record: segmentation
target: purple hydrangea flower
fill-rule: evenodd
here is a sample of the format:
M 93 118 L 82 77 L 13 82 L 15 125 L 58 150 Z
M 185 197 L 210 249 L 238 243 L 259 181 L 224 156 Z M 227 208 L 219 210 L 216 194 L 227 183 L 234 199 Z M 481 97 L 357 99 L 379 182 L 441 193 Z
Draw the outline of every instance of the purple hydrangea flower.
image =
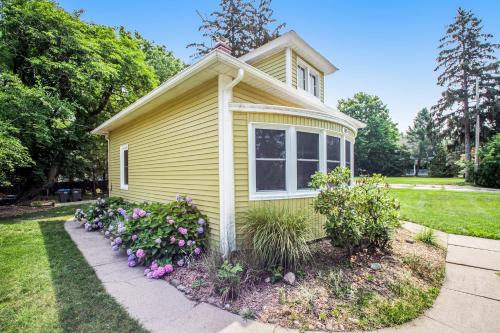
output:
M 152 271 L 148 268 L 147 267 L 144 271 L 144 276 L 145 276 Z
M 165 272 L 167 274 L 173 272 L 173 266 L 170 264 L 168 264 L 164 266 Z
M 135 267 L 137 263 L 136 262 L 135 260 L 129 260 L 128 262 L 128 266 L 131 267 Z
M 124 226 L 123 222 L 119 221 L 121 222 L 118 222 L 117 227 L 119 228 L 123 228 Z
M 105 231 L 105 235 L 104 233 L 105 237 L 109 237 L 110 236 L 110 232 L 109 231 Z
M 203 226 L 206 222 L 203 218 L 199 218 L 197 222 L 200 226 Z
M 188 231 L 187 229 L 183 227 L 179 227 L 178 230 L 178 231 L 181 235 L 185 235 L 189 232 Z
M 133 254 L 133 250 L 129 248 L 129 250 L 128 248 L 126 252 L 127 254 L 129 256 Z
M 172 225 L 173 223 L 174 225 L 174 220 L 173 219 L 169 219 L 168 222 L 168 223 Z
M 146 276 L 148 276 L 146 277 L 150 279 L 153 278 L 153 273 L 151 270 L 149 273 L 148 272 Z
M 165 275 L 165 269 L 164 267 L 160 267 L 155 271 L 157 272 L 157 276 L 159 277 L 163 277 L 161 276 Z
M 177 265 L 180 267 L 182 267 L 184 264 L 184 260 L 183 259 L 179 259 L 181 260 L 177 261 Z
M 102 228 L 103 227 L 103 223 L 102 222 L 98 222 L 98 224 L 97 224 L 99 228 Z
M 153 262 L 150 267 L 150 268 L 152 271 L 157 270 L 159 266 L 158 265 L 156 262 Z
M 135 234 L 134 233 L 131 237 L 132 241 L 136 241 L 138 238 L 139 237 Z
M 179 247 L 183 247 L 185 245 L 185 241 L 181 239 L 181 240 L 178 241 L 178 243 Z
M 195 255 L 200 255 L 201 253 L 201 249 L 197 247 L 194 251 Z
M 114 230 L 114 226 L 112 225 L 110 225 L 108 229 L 109 231 L 113 231 Z
M 180 196 L 182 195 L 178 194 L 176 196 L 176 201 L 180 201 L 182 197 Z
M 99 218 L 95 218 L 94 221 L 94 223 L 98 223 L 99 222 Z
M 136 256 L 140 259 L 142 259 L 145 255 L 145 253 L 143 249 L 138 249 L 136 253 Z
M 115 244 L 115 245 L 112 246 L 112 250 L 114 251 L 118 251 L 119 250 L 119 246 Z
M 143 210 L 141 208 L 138 213 L 139 217 L 143 217 L 146 216 L 147 213 Z
M 187 242 L 187 246 L 191 246 L 192 244 L 192 240 L 188 240 Z
M 191 196 L 187 196 L 186 199 L 186 201 L 188 204 L 192 202 L 192 197 Z
M 202 234 L 204 232 L 204 228 L 202 227 L 198 227 L 197 229 L 197 233 L 200 234 Z
M 173 236 L 171 236 L 170 239 L 170 243 L 172 244 L 176 242 L 176 238 Z
M 128 261 L 132 261 L 136 259 L 136 257 L 133 253 L 128 256 Z
M 121 237 L 117 237 L 115 240 L 115 242 L 117 245 L 121 245 L 122 244 L 122 240 Z
M 132 217 L 135 221 L 136 220 L 139 218 L 139 215 L 134 212 L 132 215 Z
M 159 245 L 160 243 L 161 245 L 161 239 L 159 238 L 158 237 L 155 241 L 155 243 Z

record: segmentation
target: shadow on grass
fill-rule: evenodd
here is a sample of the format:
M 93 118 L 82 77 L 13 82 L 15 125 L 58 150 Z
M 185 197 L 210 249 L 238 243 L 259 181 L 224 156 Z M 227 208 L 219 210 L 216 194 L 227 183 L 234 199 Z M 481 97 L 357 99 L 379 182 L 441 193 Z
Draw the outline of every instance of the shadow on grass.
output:
M 64 332 L 147 332 L 137 321 L 129 317 L 126 311 L 107 293 L 93 270 L 88 264 L 64 228 L 64 220 L 38 221 L 49 260 L 51 273 L 56 299 L 60 325 Z

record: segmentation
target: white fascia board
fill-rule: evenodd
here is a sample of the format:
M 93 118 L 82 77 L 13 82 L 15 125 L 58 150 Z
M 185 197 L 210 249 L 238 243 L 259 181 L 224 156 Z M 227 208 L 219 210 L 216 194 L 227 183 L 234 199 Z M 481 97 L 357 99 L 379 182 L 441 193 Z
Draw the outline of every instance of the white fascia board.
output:
M 285 34 L 250 52 L 240 57 L 239 60 L 251 63 L 261 58 L 269 55 L 281 48 L 292 46 L 296 51 L 300 51 L 303 58 L 322 71 L 326 75 L 334 73 L 338 68 L 331 63 L 327 58 L 322 55 L 301 38 L 295 31 L 291 30 Z

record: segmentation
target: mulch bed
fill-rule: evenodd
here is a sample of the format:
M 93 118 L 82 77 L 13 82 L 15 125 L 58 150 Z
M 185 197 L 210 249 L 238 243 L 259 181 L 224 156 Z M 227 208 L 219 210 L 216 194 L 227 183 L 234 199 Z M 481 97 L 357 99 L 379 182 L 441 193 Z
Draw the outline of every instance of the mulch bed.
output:
M 332 246 L 326 239 L 312 244 L 313 261 L 307 264 L 301 273 L 297 272 L 297 282 L 292 286 L 281 281 L 273 284 L 269 282 L 270 272 L 257 273 L 258 279 L 244 278 L 241 292 L 237 299 L 226 302 L 219 296 L 210 280 L 207 268 L 203 260 L 192 262 L 186 267 L 174 271 L 166 280 L 185 293 L 188 298 L 202 302 L 207 302 L 235 313 L 251 313 L 257 320 L 290 328 L 313 329 L 343 331 L 361 329 L 356 318 L 351 318 L 347 309 L 354 301 L 354 297 L 338 297 L 333 295 L 328 284 L 328 273 L 340 267 L 344 275 L 343 280 L 351 284 L 351 290 L 368 290 L 383 297 L 391 297 L 390 284 L 405 279 L 411 279 L 416 285 L 428 286 L 428 282 L 414 274 L 403 262 L 404 257 L 417 256 L 438 267 L 444 267 L 445 257 L 445 249 L 413 241 L 413 234 L 401 228 L 396 231 L 389 249 L 372 253 L 368 251 L 360 252 L 346 262 L 344 250 Z M 379 263 L 382 268 L 372 269 L 372 263 Z

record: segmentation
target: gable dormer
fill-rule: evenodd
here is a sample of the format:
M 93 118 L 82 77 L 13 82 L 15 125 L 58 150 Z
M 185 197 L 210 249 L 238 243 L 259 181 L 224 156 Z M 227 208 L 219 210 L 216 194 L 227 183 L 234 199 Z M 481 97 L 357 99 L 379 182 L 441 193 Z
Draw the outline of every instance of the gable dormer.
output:
M 338 69 L 332 63 L 314 49 L 293 31 L 291 31 L 283 35 L 239 58 L 246 62 L 281 81 L 295 88 L 306 92 L 316 97 L 324 102 L 324 76 L 333 73 Z

